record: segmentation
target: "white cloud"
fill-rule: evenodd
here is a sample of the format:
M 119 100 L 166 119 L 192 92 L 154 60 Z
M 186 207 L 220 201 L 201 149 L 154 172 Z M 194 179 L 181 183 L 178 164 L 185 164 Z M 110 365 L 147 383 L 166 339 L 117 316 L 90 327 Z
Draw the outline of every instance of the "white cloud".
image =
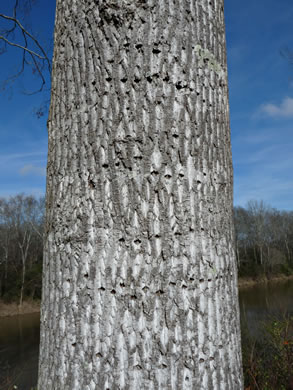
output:
M 33 152 L 21 153 L 1 154 L 0 156 L 0 160 L 1 164 L 8 163 L 12 163 L 10 162 L 16 160 L 27 159 L 37 157 L 41 157 L 45 158 L 46 156 L 46 152 L 38 151 L 39 152 L 31 151 Z
M 264 104 L 260 107 L 260 111 L 265 114 L 272 117 L 284 117 L 288 118 L 289 117 L 293 117 L 293 98 L 287 97 L 283 99 L 283 101 L 278 105 L 277 105 L 270 103 Z
M 31 174 L 39 176 L 45 176 L 46 174 L 46 169 L 42 167 L 35 166 L 31 164 L 30 164 L 23 166 L 19 171 L 19 173 L 24 176 Z

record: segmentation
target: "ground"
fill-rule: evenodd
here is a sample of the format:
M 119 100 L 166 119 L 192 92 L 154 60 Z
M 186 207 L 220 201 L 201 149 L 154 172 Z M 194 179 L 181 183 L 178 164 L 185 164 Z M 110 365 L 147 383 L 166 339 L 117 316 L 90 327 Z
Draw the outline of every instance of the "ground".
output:
M 24 301 L 22 307 L 23 308 L 19 308 L 18 303 L 4 303 L 4 302 L 0 300 L 0 317 L 10 316 L 15 315 L 22 314 L 35 313 L 40 311 L 40 302 L 38 301 Z

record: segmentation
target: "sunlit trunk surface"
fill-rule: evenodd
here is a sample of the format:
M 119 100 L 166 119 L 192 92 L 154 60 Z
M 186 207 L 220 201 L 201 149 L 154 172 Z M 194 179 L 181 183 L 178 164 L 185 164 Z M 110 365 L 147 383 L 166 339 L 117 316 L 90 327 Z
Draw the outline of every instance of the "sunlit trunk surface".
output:
M 223 0 L 57 0 L 52 98 L 48 124 L 49 142 L 47 189 L 47 210 L 43 288 L 39 390 L 91 390 L 146 389 L 241 390 L 242 386 L 236 265 L 232 219 L 232 176 Z

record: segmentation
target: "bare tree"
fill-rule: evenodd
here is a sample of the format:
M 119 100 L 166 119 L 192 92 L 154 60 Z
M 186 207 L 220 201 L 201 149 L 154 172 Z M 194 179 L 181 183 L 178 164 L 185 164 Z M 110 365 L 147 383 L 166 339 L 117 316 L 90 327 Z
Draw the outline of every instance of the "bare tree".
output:
M 247 253 L 247 249 L 249 246 L 249 222 L 250 224 L 249 217 L 247 211 L 242 207 L 235 207 L 234 210 L 234 223 L 235 227 L 236 247 L 237 263 L 239 268 L 241 265 L 241 248 L 243 251 L 245 256 L 243 257 L 247 258 L 248 254 Z
M 236 238 L 236 244 L 238 260 L 241 275 L 245 276 L 256 276 L 260 273 L 268 275 L 281 272 L 287 274 L 292 272 L 293 216 L 292 212 L 282 211 L 277 210 L 267 205 L 262 201 L 250 200 L 247 205 L 247 208 L 237 207 L 234 210 L 234 214 Z
M 269 208 L 261 199 L 260 201 L 254 200 L 250 200 L 247 204 L 247 210 L 251 217 L 250 222 L 250 233 L 252 240 L 254 240 L 256 248 L 258 249 L 259 262 L 263 266 L 265 262 L 265 258 L 264 249 L 268 241 L 267 219 Z M 257 253 L 255 256 L 257 257 Z
M 0 247 L 2 251 L 0 259 L 0 264 L 4 264 L 4 274 L 1 273 L 0 278 L 0 286 L 1 284 L 0 292 L 1 296 L 3 284 L 5 287 L 6 281 L 7 283 L 8 265 L 9 253 L 11 241 L 12 230 L 11 217 L 9 208 L 6 201 L 4 199 L 0 199 Z
M 285 248 L 287 260 L 290 265 L 292 265 L 292 247 L 293 241 L 292 243 L 293 233 L 293 213 L 286 212 L 282 212 L 281 214 L 280 212 L 280 217 L 279 224 L 277 225 L 279 229 L 279 236 Z M 290 244 L 291 241 L 291 246 Z
M 19 305 L 21 308 L 23 300 L 23 294 L 25 279 L 26 270 L 26 266 L 32 235 L 32 230 L 31 225 L 29 221 L 32 208 L 31 202 L 31 198 L 25 198 L 22 194 L 10 199 L 9 204 L 12 221 L 17 244 L 21 253 L 22 271 L 21 285 Z
M 21 265 L 21 277 L 20 290 L 19 305 L 21 308 L 23 300 L 25 281 L 27 266 L 32 267 L 33 258 L 32 253 L 32 246 L 39 240 L 38 246 L 42 246 L 42 237 L 43 199 L 41 198 L 38 200 L 31 196 L 27 196 L 20 194 L 8 199 L 0 198 L 0 228 L 1 226 L 0 242 L 3 251 L 5 264 L 5 281 L 7 278 L 7 274 L 10 250 L 13 246 L 18 248 Z M 14 249 L 13 257 L 18 254 Z

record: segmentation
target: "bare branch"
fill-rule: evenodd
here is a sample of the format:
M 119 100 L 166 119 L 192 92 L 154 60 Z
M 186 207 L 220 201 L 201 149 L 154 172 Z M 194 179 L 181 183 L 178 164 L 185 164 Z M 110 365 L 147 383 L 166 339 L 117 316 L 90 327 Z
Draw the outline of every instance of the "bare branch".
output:
M 41 86 L 39 89 L 39 90 L 29 93 L 26 94 L 31 95 L 33 95 L 34 94 L 42 91 L 45 84 L 45 80 L 43 75 L 36 60 L 32 54 L 31 56 L 35 66 L 42 81 Z
M 44 237 L 42 233 L 40 233 L 39 229 L 36 228 L 35 224 L 31 221 L 29 221 L 30 224 L 35 233 L 36 233 L 43 241 Z
M 15 47 L 23 51 L 21 66 L 17 73 L 7 78 L 3 84 L 3 90 L 9 82 L 14 82 L 25 70 L 25 66 L 27 65 L 32 67 L 32 71 L 38 75 L 40 79 L 40 84 L 39 88 L 31 92 L 23 92 L 28 95 L 32 95 L 43 91 L 46 83 L 44 72 L 45 66 L 49 72 L 49 78 L 51 75 L 51 63 L 46 52 L 36 37 L 23 26 L 18 17 L 19 7 L 19 0 L 15 0 L 13 9 L 12 16 L 0 13 L 0 19 L 6 20 L 12 24 L 11 28 L 6 28 L 0 31 L 0 39 L 3 43 L 0 49 L 0 54 L 4 53 L 7 49 L 8 46 Z M 14 35 L 18 32 L 22 35 L 21 41 L 17 41 Z M 26 4 L 30 5 L 30 0 L 28 0 Z M 27 55 L 31 57 L 29 61 Z
M 14 46 L 22 49 L 26 51 L 32 55 L 37 57 L 43 60 L 47 59 L 46 58 L 41 56 L 37 53 L 31 50 L 26 47 L 15 43 L 10 41 L 3 36 L 0 36 L 0 40 L 2 40 L 4 41 L 11 46 Z
M 43 56 L 43 58 L 39 55 L 34 52 L 32 52 L 32 53 L 40 58 L 44 59 L 47 62 L 50 73 L 51 71 L 51 66 L 50 61 L 45 51 L 36 38 L 26 30 L 20 22 L 19 20 L 14 17 L 13 17 L 0 13 L 0 17 L 4 18 L 4 19 L 12 21 L 17 24 L 24 34 L 26 35 L 34 42 L 41 52 Z M 24 49 L 23 47 L 20 48 Z

